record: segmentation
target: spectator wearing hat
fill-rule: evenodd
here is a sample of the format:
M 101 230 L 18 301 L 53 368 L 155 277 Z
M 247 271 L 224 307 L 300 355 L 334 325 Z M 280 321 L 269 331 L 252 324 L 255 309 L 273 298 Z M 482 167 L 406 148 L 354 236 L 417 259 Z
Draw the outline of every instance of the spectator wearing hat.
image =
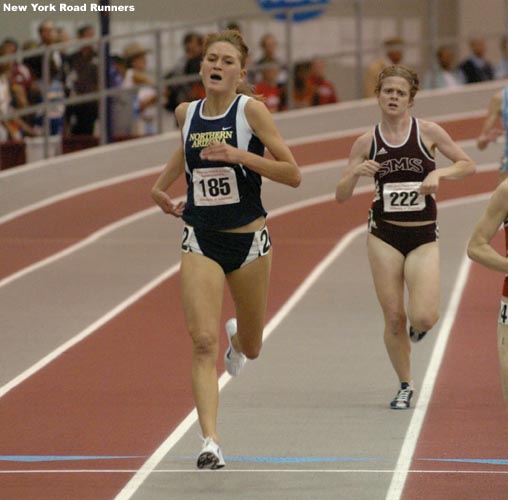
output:
M 116 109 L 117 115 L 113 117 L 115 134 L 140 135 L 155 134 L 156 105 L 157 96 L 154 86 L 154 79 L 146 72 L 147 62 L 146 56 L 151 51 L 137 42 L 132 42 L 125 47 L 123 55 L 127 68 L 123 79 L 122 86 L 125 91 L 122 109 Z
M 387 66 L 396 65 L 401 64 L 403 59 L 404 41 L 398 37 L 388 38 L 383 42 L 385 53 L 384 57 L 378 59 L 372 62 L 367 69 L 364 78 L 364 97 L 374 97 L 378 76 Z

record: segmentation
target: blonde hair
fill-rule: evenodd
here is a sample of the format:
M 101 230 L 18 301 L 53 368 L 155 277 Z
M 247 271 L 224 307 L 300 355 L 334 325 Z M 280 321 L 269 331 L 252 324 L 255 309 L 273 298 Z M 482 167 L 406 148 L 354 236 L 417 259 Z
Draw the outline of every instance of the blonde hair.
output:
M 413 100 L 416 94 L 419 89 L 419 79 L 417 73 L 411 69 L 402 65 L 387 66 L 378 76 L 374 94 L 379 95 L 384 81 L 386 78 L 393 77 L 399 77 L 405 79 L 409 83 L 410 89 L 410 101 L 414 101 Z
M 241 68 L 244 69 L 249 55 L 249 49 L 239 31 L 232 29 L 227 29 L 225 30 L 207 35 L 204 42 L 203 54 L 206 55 L 207 52 L 212 45 L 218 42 L 225 42 L 230 44 L 239 51 Z M 261 100 L 259 95 L 255 95 L 252 90 L 252 86 L 247 82 L 245 81 L 237 87 L 237 93 L 245 94 L 259 100 Z

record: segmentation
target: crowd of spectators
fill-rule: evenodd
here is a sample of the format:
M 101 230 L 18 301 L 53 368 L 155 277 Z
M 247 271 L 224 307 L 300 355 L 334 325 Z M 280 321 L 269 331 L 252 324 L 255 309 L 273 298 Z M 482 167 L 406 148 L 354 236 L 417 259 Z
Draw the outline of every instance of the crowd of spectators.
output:
M 7 37 L 0 45 L 0 55 L 18 54 L 16 60 L 0 64 L 0 114 L 46 101 L 51 104 L 48 114 L 50 135 L 90 136 L 97 135 L 98 99 L 94 98 L 75 104 L 63 104 L 64 97 L 82 96 L 97 91 L 99 87 L 99 68 L 95 27 L 91 25 L 80 26 L 74 37 L 80 44 L 67 46 L 76 50 L 70 52 L 53 46 L 72 38 L 49 19 L 39 24 L 37 41 L 31 40 L 22 44 L 23 51 L 43 47 L 48 48 L 46 56 L 49 64 L 45 75 L 43 54 L 22 56 L 16 40 Z M 248 60 L 247 78 L 255 95 L 263 96 L 265 104 L 271 112 L 339 102 L 338 92 L 328 72 L 327 59 L 319 57 L 297 62 L 290 71 L 280 58 L 278 40 L 274 34 L 266 33 L 259 39 L 259 56 Z M 126 45 L 121 54 L 111 55 L 108 68 L 110 86 L 123 89 L 110 98 L 113 138 L 157 134 L 157 95 L 155 79 L 147 69 L 147 58 L 151 51 L 135 41 Z M 502 60 L 495 66 L 488 59 L 485 39 L 476 37 L 469 41 L 470 52 L 464 60 L 456 64 L 454 47 L 441 45 L 436 51 L 433 69 L 422 75 L 423 88 L 451 88 L 470 83 L 508 77 L 508 41 L 505 36 L 501 41 Z M 182 39 L 182 56 L 164 76 L 167 82 L 163 97 L 165 110 L 172 114 L 179 103 L 205 97 L 199 77 L 204 38 L 199 32 L 188 32 Z M 389 38 L 383 44 L 384 54 L 366 67 L 363 80 L 364 97 L 373 97 L 378 74 L 388 65 L 405 63 L 405 44 L 401 38 Z M 40 111 L 20 118 L 0 120 L 0 142 L 43 134 L 44 116 Z M 237 24 L 232 23 L 227 28 L 241 30 Z

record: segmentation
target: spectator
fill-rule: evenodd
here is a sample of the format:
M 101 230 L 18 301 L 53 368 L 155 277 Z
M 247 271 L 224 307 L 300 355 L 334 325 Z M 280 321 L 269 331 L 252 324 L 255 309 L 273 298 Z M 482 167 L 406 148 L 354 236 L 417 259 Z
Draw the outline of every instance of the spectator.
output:
M 14 60 L 11 65 L 10 85 L 12 94 L 14 107 L 19 108 L 27 107 L 32 104 L 31 99 L 34 84 L 35 84 L 33 76 L 29 68 L 24 63 Z M 2 43 L 5 54 L 16 54 L 18 49 L 18 45 L 17 41 L 11 38 L 6 38 Z
M 495 70 L 495 79 L 501 79 L 508 78 L 508 38 L 505 34 L 500 41 L 500 47 L 502 58 L 500 62 L 496 65 Z
M 188 75 L 199 75 L 201 61 L 203 48 L 203 39 L 201 35 L 193 32 L 189 32 L 184 37 L 182 43 L 184 51 L 184 55 L 164 78 L 170 78 Z M 180 103 L 201 98 L 204 96 L 200 79 L 197 77 L 196 82 L 176 85 L 170 85 L 167 89 L 168 98 L 165 108 L 172 113 Z
M 301 108 L 311 106 L 317 104 L 318 100 L 318 97 L 314 89 L 309 82 L 310 66 L 310 62 L 300 62 L 295 65 L 293 74 L 294 81 L 293 104 L 294 108 Z
M 260 47 L 262 51 L 261 57 L 256 61 L 255 65 L 261 65 L 266 63 L 270 63 L 274 61 L 279 64 L 280 70 L 278 79 L 278 83 L 283 85 L 287 83 L 288 77 L 287 71 L 282 63 L 277 56 L 278 42 L 274 35 L 270 33 L 267 33 L 261 37 L 260 42 Z
M 58 41 L 57 36 L 57 32 L 52 21 L 46 20 L 41 22 L 38 29 L 40 40 L 39 47 L 49 47 Z M 63 82 L 64 77 L 63 62 L 63 55 L 57 50 L 51 50 L 49 54 L 49 63 L 52 67 L 53 76 Z M 44 54 L 28 57 L 24 62 L 31 70 L 36 80 L 42 83 L 43 75 L 43 66 Z
M 453 50 L 448 46 L 442 46 L 437 49 L 436 56 L 437 64 L 434 73 L 430 72 L 427 73 L 424 80 L 424 88 L 428 89 L 437 88 L 454 88 L 460 86 L 462 83 L 461 77 L 458 71 L 453 68 L 454 54 Z
M 316 102 L 312 103 L 315 105 L 330 104 L 338 102 L 336 92 L 332 83 L 326 79 L 326 63 L 324 59 L 317 57 L 311 62 L 308 80 L 309 84 L 314 90 Z
M 36 135 L 36 133 L 22 118 L 3 119 L 1 115 L 5 115 L 11 111 L 11 104 L 13 100 L 10 88 L 12 62 L 4 62 L 0 64 L 0 142 L 12 140 L 22 140 L 24 135 Z M 0 46 L 0 57 L 7 55 L 9 54 L 4 45 Z
M 124 50 L 124 58 L 126 62 L 127 68 L 122 84 L 125 89 L 131 89 L 138 85 L 143 85 L 131 93 L 131 116 L 133 119 L 124 124 L 127 126 L 127 133 L 138 135 L 145 135 L 155 133 L 155 124 L 157 95 L 154 87 L 154 81 L 148 74 L 146 70 L 147 63 L 146 56 L 149 51 L 137 42 L 133 42 L 126 46 Z
M 66 82 L 68 90 L 71 96 L 96 92 L 98 88 L 98 62 L 95 48 L 91 45 L 87 44 L 80 47 L 78 51 L 73 54 L 69 57 L 69 67 L 70 71 Z M 95 122 L 98 116 L 98 105 L 97 101 L 84 102 L 86 103 L 72 105 L 68 107 L 66 115 L 70 126 L 70 132 L 74 135 L 93 135 Z M 91 39 L 95 37 L 95 29 L 90 25 L 86 25 L 78 29 L 77 35 L 79 40 Z
M 276 61 L 269 62 L 267 61 L 268 66 L 263 69 L 261 73 L 263 78 L 254 87 L 254 93 L 264 97 L 264 103 L 271 112 L 278 112 L 285 108 L 285 90 L 283 86 L 278 83 L 278 76 L 280 71 L 280 67 Z
M 485 39 L 478 37 L 470 38 L 470 45 L 471 53 L 459 66 L 460 71 L 462 72 L 463 80 L 466 84 L 492 80 L 494 77 L 494 70 L 490 62 L 486 58 L 486 44 Z
M 398 37 L 394 37 L 385 40 L 383 43 L 385 52 L 385 56 L 374 61 L 368 66 L 364 79 L 364 97 L 374 97 L 379 74 L 388 66 L 401 64 L 403 59 L 404 41 Z

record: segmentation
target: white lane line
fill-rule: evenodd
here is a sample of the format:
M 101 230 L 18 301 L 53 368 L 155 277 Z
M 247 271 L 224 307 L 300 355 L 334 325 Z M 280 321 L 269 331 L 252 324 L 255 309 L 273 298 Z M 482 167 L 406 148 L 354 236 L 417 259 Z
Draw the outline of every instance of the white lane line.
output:
M 158 173 L 162 170 L 163 165 L 146 168 L 135 172 L 120 175 L 103 180 L 88 184 L 45 198 L 34 203 L 0 216 L 0 224 L 5 223 L 15 218 L 48 206 L 54 203 L 102 188 L 110 186 L 131 180 L 144 177 Z M 301 168 L 303 174 L 307 173 L 307 170 L 315 172 L 332 168 L 345 166 L 348 162 L 347 158 L 337 158 L 339 159 L 329 161 L 306 165 Z M 307 136 L 293 140 L 287 141 L 289 145 L 305 144 L 325 138 L 337 138 L 350 135 L 357 130 L 353 129 L 344 132 Z M 465 140 L 457 142 L 463 147 L 468 147 L 476 144 L 475 140 Z M 499 167 L 499 163 L 491 163 L 488 169 L 494 169 Z M 263 182 L 270 182 L 267 178 Z M 358 128 L 358 132 L 362 131 Z
M 392 474 L 396 471 L 392 469 L 288 469 L 234 469 L 228 468 L 217 471 L 203 470 L 194 469 L 158 469 L 150 472 L 154 474 L 180 474 L 184 473 L 199 474 L 211 474 L 219 476 L 223 474 L 261 473 L 265 474 L 276 473 L 301 473 L 314 474 L 318 473 L 367 474 Z M 40 470 L 4 470 L 0 471 L 0 475 L 19 474 L 131 474 L 139 471 L 139 469 L 56 469 L 53 470 L 44 469 Z M 410 474 L 436 474 L 440 475 L 444 474 L 467 475 L 507 475 L 508 471 L 466 470 L 411 470 Z
M 318 265 L 314 269 L 269 322 L 264 329 L 263 340 L 267 339 L 273 331 L 291 311 L 326 270 L 341 254 L 357 236 L 365 232 L 367 228 L 365 224 L 348 232 Z M 197 421 L 197 412 L 194 408 L 151 456 L 129 481 L 115 498 L 115 500 L 129 500 L 167 454 Z M 223 389 L 232 378 L 226 371 L 219 379 L 219 391 Z
M 438 373 L 456 316 L 471 267 L 471 261 L 464 255 L 446 311 L 445 316 L 441 324 L 427 370 L 419 394 L 417 404 L 415 408 L 401 448 L 395 471 L 386 496 L 386 500 L 400 500 L 410 468 L 413 456 L 420 433 L 427 411 Z
M 163 165 L 144 169 L 132 173 L 120 175 L 104 180 L 84 185 L 58 194 L 44 199 L 4 215 L 0 217 L 0 225 L 13 219 L 60 201 L 109 186 L 155 174 L 161 171 Z
M 334 248 L 309 275 L 265 327 L 263 339 L 266 339 L 299 302 L 329 266 L 347 247 L 356 237 L 367 230 L 366 224 L 352 230 L 345 235 Z M 198 418 L 195 407 L 143 465 L 129 481 L 115 498 L 115 500 L 129 500 L 168 453 L 189 430 Z M 488 199 L 490 193 L 460 198 L 461 202 L 450 200 L 441 203 L 440 207 L 454 206 L 459 203 L 463 204 L 472 203 Z M 415 412 L 422 413 L 421 406 L 425 404 L 423 412 L 424 417 L 433 387 L 434 383 L 427 389 L 429 394 L 424 394 L 424 386 L 422 389 Z M 447 322 L 446 318 L 452 314 L 454 319 L 462 293 L 463 285 L 455 301 L 450 300 L 443 324 Z M 219 391 L 223 389 L 232 378 L 226 371 L 219 379 Z M 431 368 L 436 371 L 432 373 L 434 382 L 440 365 L 436 366 L 431 360 L 425 380 L 431 377 Z M 401 471 L 402 451 L 391 483 Z M 356 190 L 355 194 L 371 191 L 373 186 L 366 186 Z M 333 198 L 333 195 L 324 195 L 320 197 L 322 201 Z M 414 451 L 414 445 L 412 449 L 408 449 L 410 454 L 409 464 Z M 405 470 L 404 481 L 409 469 L 408 465 Z M 387 497 L 387 500 L 395 500 L 395 497 Z M 420 433 L 421 423 L 416 432 Z M 453 323 L 453 319 L 451 319 L 450 330 Z M 467 268 L 464 280 L 467 279 Z M 414 435 L 415 443 L 418 434 Z M 442 349 L 444 350 L 446 340 Z M 438 334 L 438 339 L 442 336 Z M 407 461 L 407 456 L 403 458 Z
M 42 268 L 66 257 L 76 252 L 97 241 L 101 238 L 124 226 L 132 223 L 138 220 L 153 214 L 160 210 L 157 206 L 139 212 L 117 221 L 104 227 L 65 249 L 24 268 L 0 280 L 0 288 L 5 286 L 30 273 Z M 180 201 L 178 198 L 174 201 Z
M 34 374 L 43 368 L 59 356 L 90 335 L 109 321 L 122 312 L 164 281 L 177 272 L 179 268 L 179 264 L 174 265 L 138 290 L 133 294 L 105 314 L 75 336 L 57 348 L 13 379 L 6 384 L 0 387 L 0 398 Z

